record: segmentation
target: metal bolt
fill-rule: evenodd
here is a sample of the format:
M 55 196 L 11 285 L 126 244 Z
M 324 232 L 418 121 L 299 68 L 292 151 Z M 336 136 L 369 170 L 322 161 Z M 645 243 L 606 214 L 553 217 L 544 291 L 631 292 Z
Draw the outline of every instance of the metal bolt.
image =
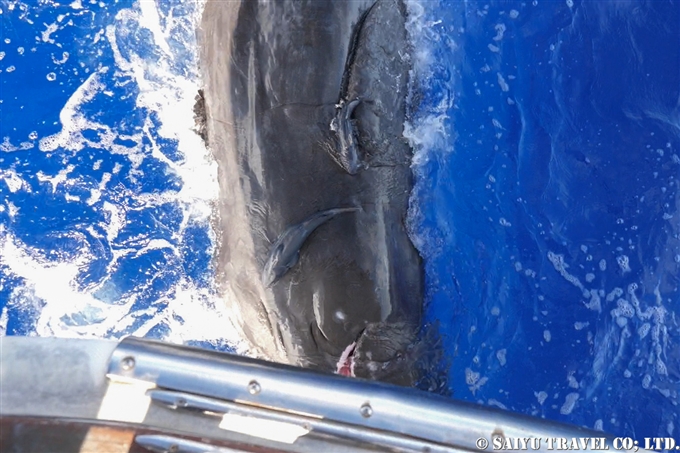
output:
M 252 380 L 248 385 L 248 392 L 252 395 L 256 395 L 260 393 L 261 391 L 261 387 L 260 385 L 256 380 Z
M 135 366 L 135 361 L 134 357 L 130 356 L 126 356 L 128 357 L 123 358 L 120 363 L 123 370 L 128 371 L 132 370 Z
M 360 413 L 364 418 L 368 418 L 372 416 L 373 412 L 371 405 L 367 402 L 360 407 Z
M 179 407 L 186 407 L 188 404 L 187 400 L 185 398 L 181 397 L 178 397 L 176 401 L 176 406 Z

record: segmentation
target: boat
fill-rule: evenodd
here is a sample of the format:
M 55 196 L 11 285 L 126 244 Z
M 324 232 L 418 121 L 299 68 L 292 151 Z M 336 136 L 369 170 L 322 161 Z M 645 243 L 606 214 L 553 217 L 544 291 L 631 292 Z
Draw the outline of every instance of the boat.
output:
M 197 453 L 270 452 L 427 452 L 432 453 L 504 450 L 522 446 L 535 451 L 558 450 L 581 442 L 582 450 L 617 449 L 617 438 L 607 434 L 452 399 L 411 388 L 310 370 L 227 353 L 127 336 L 122 340 L 70 339 L 0 336 L 0 452 L 101 453 L 145 452 Z

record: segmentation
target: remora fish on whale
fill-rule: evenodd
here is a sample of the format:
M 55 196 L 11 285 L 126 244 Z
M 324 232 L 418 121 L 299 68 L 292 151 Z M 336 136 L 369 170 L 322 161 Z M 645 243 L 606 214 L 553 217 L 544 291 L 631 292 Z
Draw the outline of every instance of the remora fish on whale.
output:
M 336 208 L 316 213 L 301 223 L 291 226 L 284 231 L 273 245 L 270 253 L 263 270 L 262 281 L 266 287 L 270 287 L 284 275 L 298 262 L 300 250 L 309 235 L 322 224 L 328 221 L 338 214 L 356 211 L 360 208 Z
M 207 1 L 198 33 L 208 139 L 218 165 L 220 190 L 215 219 L 218 249 L 215 261 L 218 285 L 235 323 L 255 356 L 332 372 L 347 364 L 355 375 L 411 385 L 413 377 L 407 357 L 422 317 L 423 281 L 421 261 L 408 236 L 404 223 L 412 184 L 409 164 L 411 151 L 402 138 L 408 65 L 404 4 L 399 0 L 345 2 L 254 1 Z M 348 44 L 361 14 L 368 9 L 347 81 L 346 99 L 371 99 L 353 111 L 364 151 L 380 161 L 404 163 L 387 166 L 370 166 L 353 176 L 337 167 L 319 145 L 336 113 L 335 104 L 346 68 Z M 338 215 L 303 238 L 299 250 L 299 262 L 269 287 L 262 277 L 272 250 L 271 240 L 315 213 L 340 206 L 362 207 L 350 215 Z
M 345 170 L 348 174 L 353 175 L 359 171 L 362 165 L 362 160 L 357 137 L 356 123 L 353 117 L 354 111 L 362 100 L 357 98 L 350 101 L 348 98 L 350 82 L 355 62 L 358 47 L 366 19 L 377 3 L 376 1 L 360 15 L 352 32 L 348 47 L 345 66 L 341 80 L 340 91 L 335 115 L 331 122 L 330 127 L 337 137 L 337 143 L 325 147 L 332 159 Z

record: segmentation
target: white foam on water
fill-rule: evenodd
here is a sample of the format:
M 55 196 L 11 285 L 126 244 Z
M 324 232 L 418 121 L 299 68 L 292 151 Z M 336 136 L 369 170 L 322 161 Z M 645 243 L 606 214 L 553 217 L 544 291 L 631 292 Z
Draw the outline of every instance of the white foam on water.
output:
M 481 376 L 479 372 L 474 371 L 469 368 L 465 368 L 465 380 L 467 385 L 469 389 L 473 395 L 485 385 L 489 378 L 485 376 Z
M 535 392 L 534 395 L 536 396 L 537 400 L 540 405 L 543 405 L 548 396 L 548 395 L 545 391 L 541 391 L 539 392 Z
M 89 294 L 80 292 L 74 288 L 73 282 L 79 273 L 81 267 L 92 258 L 87 249 L 81 249 L 75 259 L 61 262 L 49 261 L 25 246 L 3 227 L 0 231 L 0 262 L 11 274 L 24 280 L 24 284 L 15 287 L 8 304 L 11 308 L 18 303 L 39 308 L 39 315 L 33 330 L 39 336 L 95 336 L 100 327 L 95 325 L 78 326 L 74 329 L 64 323 L 61 319 L 72 318 L 77 314 L 92 321 L 98 319 L 105 324 L 101 328 L 115 328 L 115 323 L 129 308 L 129 303 L 117 306 L 110 306 L 95 299 Z
M 596 280 L 588 277 L 589 273 L 585 273 L 585 285 L 578 276 L 568 271 L 569 266 L 565 261 L 565 256 L 548 250 L 547 257 L 555 269 L 564 279 L 578 288 L 587 308 L 600 312 L 605 308 L 609 313 L 612 322 L 606 325 L 593 326 L 594 339 L 595 356 L 592 367 L 592 379 L 586 391 L 592 392 L 603 380 L 611 364 L 623 360 L 627 355 L 625 350 L 634 340 L 637 347 L 636 355 L 628 360 L 640 367 L 643 362 L 637 363 L 643 350 L 647 351 L 645 374 L 641 381 L 641 386 L 646 389 L 655 390 L 675 403 L 678 395 L 654 384 L 665 385 L 667 381 L 668 370 L 665 362 L 670 339 L 669 332 L 675 325 L 674 317 L 670 316 L 657 284 L 653 292 L 655 301 L 651 303 L 638 299 L 639 285 L 634 282 L 629 284 L 625 290 L 619 286 L 612 288 L 589 286 L 596 284 Z M 621 276 L 631 275 L 632 271 L 629 258 L 625 255 L 618 255 L 616 259 Z M 591 326 L 589 322 L 578 322 L 573 325 L 576 330 L 581 330 Z M 606 262 L 603 258 L 598 264 L 599 270 L 606 271 Z M 613 357 L 608 354 L 613 353 Z
M 424 181 L 428 178 L 424 173 L 425 166 L 432 159 L 438 159 L 441 154 L 454 152 L 449 143 L 451 120 L 448 113 L 453 104 L 453 94 L 449 94 L 431 102 L 426 106 L 420 105 L 418 112 L 411 112 L 405 121 L 403 135 L 413 150 L 411 167 L 416 177 L 416 184 L 411 193 L 406 224 L 413 244 L 423 257 L 430 257 L 440 252 L 441 247 L 428 239 L 431 232 L 423 231 L 415 233 L 423 215 L 418 202 L 420 192 L 419 181 Z M 409 58 L 412 66 L 409 75 L 407 105 L 412 105 L 420 90 L 426 88 L 433 78 L 434 65 L 438 64 L 432 52 L 434 43 L 439 42 L 438 28 L 441 24 L 441 20 L 432 20 L 427 17 L 427 2 L 420 0 L 406 0 L 407 15 L 406 28 L 411 45 Z M 455 43 L 451 42 L 451 50 L 455 52 Z M 454 89 L 449 89 L 448 93 L 454 93 Z
M 0 314 L 0 337 L 6 335 L 7 327 L 9 319 L 8 308 L 4 306 Z
M 546 342 L 550 342 L 552 337 L 551 333 L 550 331 L 546 329 L 543 333 L 543 337 Z
M 567 394 L 567 395 L 563 404 L 560 409 L 560 413 L 564 415 L 572 414 L 571 413 L 575 407 L 577 402 L 579 398 L 579 394 L 574 392 Z
M 11 193 L 15 193 L 20 190 L 26 188 L 27 186 L 25 182 L 15 171 L 11 169 L 5 170 L 0 170 L 0 181 L 3 181 L 7 186 Z
M 218 194 L 217 166 L 201 139 L 194 131 L 193 105 L 200 83 L 196 64 L 187 64 L 187 48 L 196 52 L 194 31 L 202 12 L 203 2 L 174 6 L 162 3 L 168 11 L 161 11 L 158 3 L 140 0 L 130 8 L 120 10 L 113 21 L 87 35 L 90 42 L 82 42 L 83 47 L 109 46 L 115 65 L 98 65 L 74 91 L 61 109 L 59 116 L 60 130 L 55 134 L 43 137 L 36 143 L 44 153 L 65 153 L 70 157 L 89 149 L 102 150 L 127 159 L 132 169 L 130 175 L 144 176 L 138 168 L 148 159 L 161 163 L 166 175 L 182 181 L 179 186 L 164 191 L 136 193 L 120 184 L 113 188 L 112 180 L 122 167 L 117 162 L 113 172 L 97 172 L 99 180 L 76 175 L 72 163 L 57 171 L 40 170 L 35 175 L 41 186 L 67 203 L 80 203 L 102 213 L 104 221 L 73 233 L 80 248 L 64 259 L 30 248 L 14 234 L 11 226 L 0 225 L 0 264 L 4 273 L 21 281 L 12 290 L 7 306 L 23 313 L 36 313 L 29 334 L 68 337 L 120 337 L 126 335 L 144 335 L 161 324 L 163 340 L 176 342 L 205 341 L 230 345 L 244 352 L 213 284 L 200 286 L 188 276 L 181 276 L 148 307 L 141 309 L 133 308 L 152 281 L 163 276 L 163 269 L 149 269 L 152 279 L 143 281 L 140 288 L 121 290 L 114 277 L 122 260 L 160 251 L 171 260 L 182 257 L 182 239 L 187 228 L 199 227 L 208 232 L 214 250 L 215 235 L 208 222 Z M 118 133 L 118 124 L 108 124 L 96 113 L 97 101 L 111 99 L 120 87 L 131 83 L 136 86 L 135 100 L 136 112 L 146 116 L 142 126 L 131 133 Z M 120 238 L 120 233 L 130 226 L 133 212 L 169 205 L 179 207 L 181 220 L 171 233 L 171 240 L 142 229 L 133 237 Z M 79 281 L 87 270 L 102 255 L 92 246 L 98 241 L 112 246 L 105 277 L 84 287 Z M 62 18 L 40 30 L 36 45 L 60 46 L 58 31 L 70 25 Z M 21 152 L 33 146 L 13 144 L 4 136 L 0 151 Z M 137 38 L 133 45 L 127 40 L 129 30 L 148 29 L 151 39 Z M 14 172 L 4 178 L 14 191 L 20 190 L 21 175 Z M 176 143 L 176 154 L 166 156 L 167 148 L 159 145 L 155 136 Z M 81 14 L 91 6 L 76 0 L 69 7 Z M 6 333 L 8 316 L 6 308 L 0 316 L 0 334 Z M 60 50 L 54 64 L 65 64 L 70 56 Z M 16 215 L 18 208 L 6 200 L 6 210 Z M 98 171 L 102 163 L 100 159 L 91 168 Z
M 499 401 L 493 398 L 491 398 L 487 400 L 487 404 L 490 406 L 494 406 L 504 410 L 508 410 L 508 407 Z
M 507 362 L 507 350 L 505 349 L 501 349 L 496 352 L 496 357 L 498 361 L 501 366 L 505 366 Z
M 449 117 L 447 113 L 453 104 L 453 97 L 443 97 L 438 104 L 430 107 L 427 112 L 419 112 L 417 117 L 406 121 L 404 125 L 404 136 L 414 150 L 412 165 L 417 167 L 426 163 L 434 150 L 446 149 L 446 144 L 449 133 L 447 129 Z M 419 89 L 419 85 L 430 79 L 432 75 L 432 66 L 436 61 L 431 52 L 431 43 L 437 40 L 436 33 L 432 28 L 435 23 L 427 19 L 425 9 L 422 2 L 418 0 L 406 0 L 408 16 L 406 27 L 413 48 L 411 58 L 412 68 L 409 79 L 409 99 Z
M 97 72 L 93 72 L 76 90 L 71 96 L 61 110 L 59 117 L 62 129 L 59 133 L 43 138 L 39 141 L 39 149 L 44 152 L 52 152 L 58 149 L 67 149 L 73 151 L 81 151 L 86 145 L 98 147 L 96 143 L 92 143 L 83 136 L 83 131 L 90 129 L 95 130 L 108 127 L 89 120 L 79 110 L 94 98 L 96 94 L 100 93 L 105 87 L 99 82 L 99 75 L 108 71 L 108 67 L 103 67 Z

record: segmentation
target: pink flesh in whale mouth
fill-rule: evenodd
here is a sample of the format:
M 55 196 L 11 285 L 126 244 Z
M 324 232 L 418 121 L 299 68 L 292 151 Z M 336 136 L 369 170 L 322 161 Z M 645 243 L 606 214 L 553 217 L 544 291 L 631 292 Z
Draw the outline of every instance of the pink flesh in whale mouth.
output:
M 354 364 L 353 355 L 356 348 L 356 342 L 353 342 L 345 348 L 337 364 L 336 373 L 345 376 L 355 376 L 354 371 Z

